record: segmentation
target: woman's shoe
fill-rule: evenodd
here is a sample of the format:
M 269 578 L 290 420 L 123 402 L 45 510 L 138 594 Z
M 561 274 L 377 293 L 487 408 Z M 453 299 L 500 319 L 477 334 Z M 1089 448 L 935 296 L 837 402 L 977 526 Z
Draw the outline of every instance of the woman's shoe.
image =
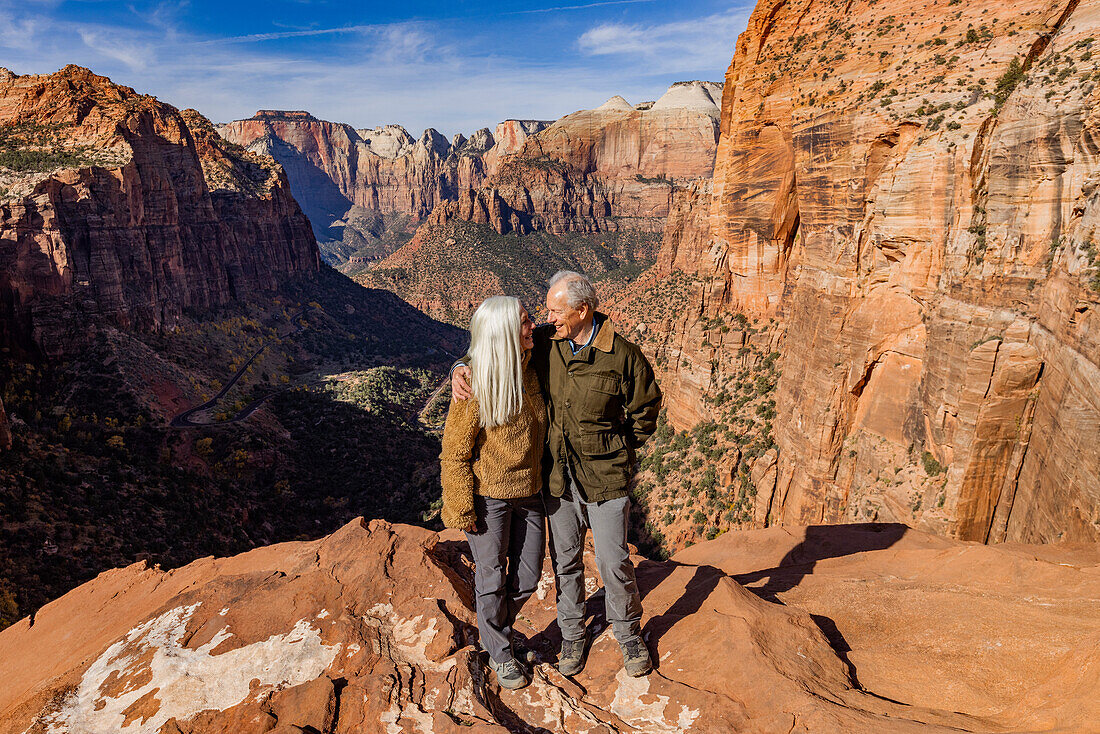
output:
M 526 687 L 530 682 L 519 664 L 514 658 L 510 658 L 502 663 L 498 663 L 490 657 L 488 664 L 490 669 L 496 674 L 498 683 L 503 688 L 514 690 Z

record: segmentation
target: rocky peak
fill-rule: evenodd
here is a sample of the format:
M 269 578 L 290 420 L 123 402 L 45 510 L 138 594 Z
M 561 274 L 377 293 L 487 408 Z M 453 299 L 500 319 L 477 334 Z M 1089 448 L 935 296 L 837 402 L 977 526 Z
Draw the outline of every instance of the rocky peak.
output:
M 497 124 L 493 136 L 496 146 L 494 152 L 497 156 L 508 155 L 518 152 L 529 137 L 552 125 L 552 121 L 527 120 L 518 120 L 510 119 Z
M 652 106 L 651 110 L 676 109 L 683 108 L 711 112 L 717 115 L 722 102 L 722 93 L 723 87 L 722 83 L 700 81 L 675 82 Z
M 494 146 L 496 142 L 492 132 L 487 128 L 482 128 L 473 133 L 467 141 L 464 137 L 462 143 L 453 147 L 462 155 L 482 155 Z
M 307 111 L 301 110 L 283 111 L 285 110 L 258 110 L 255 114 L 252 119 L 261 120 L 277 120 L 307 122 L 314 122 L 319 121 L 312 114 Z
M 186 309 L 202 310 L 246 298 L 250 292 L 273 290 L 287 276 L 319 267 L 316 243 L 277 163 L 235 150 L 215 135 L 211 123 L 193 111 L 183 112 L 80 67 L 69 66 L 52 75 L 12 76 L 0 82 L 0 123 L 8 125 L 6 144 L 42 163 L 14 173 L 0 168 L 0 185 L 7 200 L 0 208 L 0 230 L 14 235 L 0 238 L 0 261 L 5 262 L 5 278 L 0 279 L 0 322 L 18 327 L 3 336 L 24 348 L 55 356 L 80 347 L 99 323 L 151 331 L 173 325 Z
M 424 150 L 438 157 L 446 157 L 451 149 L 450 143 L 440 132 L 433 128 L 428 128 L 423 132 L 421 136 L 416 142 L 416 147 Z
M 405 155 L 416 142 L 403 126 L 393 124 L 367 129 L 360 129 L 356 131 L 371 152 L 387 159 L 394 159 Z
M 614 112 L 621 111 L 631 111 L 634 109 L 622 96 L 614 95 L 594 110 L 599 111 Z

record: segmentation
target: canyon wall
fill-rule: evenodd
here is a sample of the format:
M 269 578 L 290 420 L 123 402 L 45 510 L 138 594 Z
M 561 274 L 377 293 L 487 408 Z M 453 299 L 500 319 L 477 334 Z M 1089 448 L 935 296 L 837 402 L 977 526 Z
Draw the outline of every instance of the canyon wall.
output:
M 434 226 L 457 220 L 489 225 L 499 234 L 540 230 L 557 234 L 636 230 L 660 233 L 676 186 L 711 177 L 718 134 L 720 84 L 696 81 L 675 83 L 659 100 L 631 105 L 617 95 L 596 109 L 575 112 L 554 122 L 510 120 L 449 141 L 431 127 L 416 141 L 398 124 L 366 129 L 320 120 L 303 111 L 259 111 L 251 118 L 218 126 L 224 139 L 277 159 L 286 170 L 295 194 L 312 222 L 327 258 L 351 272 L 386 256 L 408 241 L 421 221 Z
M 284 173 L 273 160 L 230 149 L 198 112 L 178 110 L 79 67 L 69 66 L 51 75 L 19 76 L 0 69 L 0 146 L 4 154 L 0 177 L 0 341 L 56 357 L 83 345 L 93 324 L 105 322 L 146 331 L 172 327 L 187 310 L 207 310 L 259 291 L 272 291 L 287 276 L 318 270 L 318 249 L 307 220 L 292 197 Z
M 754 11 L 727 73 L 708 222 L 687 194 L 681 211 L 673 213 L 655 273 L 689 283 L 679 311 L 653 346 L 664 368 L 670 420 L 681 429 L 718 414 L 714 404 L 734 376 L 749 374 L 752 340 L 777 356 L 772 449 L 743 467 L 752 480 L 746 524 L 802 524 L 867 519 L 896 520 L 971 541 L 1100 540 L 1100 266 L 1095 230 L 1100 216 L 1097 101 L 1100 96 L 1100 5 L 1080 2 L 932 2 L 913 14 L 892 3 L 762 0 Z
M 463 192 L 457 199 L 435 208 L 428 223 L 437 225 L 454 219 L 489 224 L 499 233 L 545 230 L 553 233 L 619 231 L 626 229 L 661 232 L 676 187 L 711 177 L 717 141 L 721 84 L 695 81 L 675 83 L 657 102 L 632 105 L 617 95 L 595 109 L 571 113 L 531 137 L 512 155 L 503 157 L 480 188 Z
M 388 125 L 370 129 L 355 129 L 350 125 L 319 120 L 304 111 L 260 111 L 254 117 L 221 125 L 217 128 L 224 139 L 277 159 L 287 171 L 294 193 L 309 217 L 324 247 L 330 241 L 344 242 L 352 231 L 369 238 L 383 235 L 370 215 L 397 216 L 396 227 L 409 228 L 427 217 L 438 204 L 455 199 L 463 191 L 479 188 L 502 157 L 515 151 L 529 135 L 547 126 L 545 122 L 512 120 L 498 124 L 495 133 L 483 128 L 468 138 L 460 134 L 449 140 L 430 127 L 416 140 L 400 125 Z M 339 263 L 357 251 L 355 234 L 346 247 L 326 246 L 332 259 Z M 382 248 L 383 255 L 393 250 Z

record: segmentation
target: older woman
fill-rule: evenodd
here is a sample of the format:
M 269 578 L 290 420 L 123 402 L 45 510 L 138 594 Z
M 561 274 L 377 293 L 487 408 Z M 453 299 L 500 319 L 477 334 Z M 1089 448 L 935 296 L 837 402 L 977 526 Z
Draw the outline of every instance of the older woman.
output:
M 444 525 L 465 531 L 475 564 L 475 598 L 481 644 L 490 657 L 490 665 L 502 687 L 514 689 L 526 686 L 530 681 L 514 655 L 512 626 L 518 609 L 535 592 L 541 573 L 544 543 L 544 511 L 540 493 L 542 481 L 541 462 L 547 430 L 546 406 L 533 368 L 529 363 L 533 340 L 533 323 L 518 299 L 502 296 L 487 298 L 474 313 L 470 323 L 471 343 L 467 361 L 472 373 L 473 399 L 451 402 L 445 425 L 441 452 Z

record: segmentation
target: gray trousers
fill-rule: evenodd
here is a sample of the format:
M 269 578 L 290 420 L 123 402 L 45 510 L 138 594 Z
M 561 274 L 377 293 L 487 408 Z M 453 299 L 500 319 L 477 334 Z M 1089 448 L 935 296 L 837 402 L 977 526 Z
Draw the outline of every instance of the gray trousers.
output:
M 477 618 L 481 645 L 497 663 L 502 663 L 513 657 L 511 647 L 515 615 L 536 589 L 541 576 L 544 551 L 544 510 L 541 496 L 537 494 L 531 497 L 511 500 L 502 500 L 474 495 L 474 507 L 478 522 L 478 532 L 466 534 L 475 565 L 474 587 Z
M 596 503 L 586 501 L 570 473 L 566 471 L 565 491 L 560 499 L 545 492 L 546 509 L 549 521 L 550 551 L 556 578 L 557 619 L 564 639 L 577 640 L 584 637 L 585 572 L 583 562 L 583 548 L 586 528 L 591 528 L 594 538 L 596 563 L 605 591 L 605 614 L 612 626 L 615 638 L 621 643 L 640 637 L 642 610 L 634 569 L 627 547 L 630 501 L 628 496 Z

